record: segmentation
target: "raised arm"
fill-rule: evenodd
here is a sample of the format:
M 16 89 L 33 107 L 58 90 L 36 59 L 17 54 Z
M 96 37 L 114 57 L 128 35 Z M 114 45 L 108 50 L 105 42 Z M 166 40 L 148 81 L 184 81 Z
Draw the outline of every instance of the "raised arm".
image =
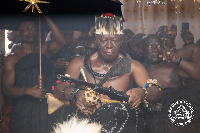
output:
M 179 66 L 185 70 L 190 76 L 192 78 L 195 80 L 200 80 L 200 63 L 199 59 L 200 55 L 199 49 L 200 51 L 200 46 L 198 45 L 193 44 L 189 45 L 176 51 L 175 53 L 171 52 L 165 52 L 164 55 L 164 59 L 168 61 L 176 63 L 179 59 L 179 57 L 182 57 L 182 60 L 179 61 Z
M 80 41 L 84 40 L 83 39 L 88 37 L 88 35 L 89 37 L 88 32 L 83 32 L 85 33 L 81 32 L 77 37 L 72 40 L 72 42 L 69 47 L 70 47 L 71 51 L 73 51 L 77 48 L 76 47 Z
M 10 55 L 5 59 L 4 66 L 5 70 L 4 68 L 3 83 L 3 87 L 5 94 L 10 96 L 13 97 L 21 97 L 27 95 L 34 96 L 32 97 L 39 98 L 44 98 L 45 92 L 47 90 L 41 89 L 39 89 L 38 86 L 35 86 L 31 88 L 21 88 L 14 86 L 15 80 L 15 68 L 14 68 L 16 61 L 16 59 L 14 55 Z
M 52 41 L 48 42 L 47 51 L 49 53 L 56 54 L 66 43 L 66 41 L 63 35 L 60 30 L 55 23 L 51 20 L 49 16 L 45 15 L 44 16 L 52 32 L 53 36 L 54 36 L 56 41 Z

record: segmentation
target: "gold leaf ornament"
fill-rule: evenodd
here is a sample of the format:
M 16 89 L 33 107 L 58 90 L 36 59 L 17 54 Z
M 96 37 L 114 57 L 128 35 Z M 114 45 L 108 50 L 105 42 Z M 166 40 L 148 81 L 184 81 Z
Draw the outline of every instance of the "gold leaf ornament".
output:
M 18 0 L 21 1 L 29 2 L 29 5 L 25 8 L 23 12 L 27 12 L 27 11 L 32 5 L 32 13 L 34 11 L 34 7 L 36 7 L 36 9 L 37 9 L 39 13 L 43 13 L 42 12 L 37 4 L 38 3 L 50 3 L 46 1 L 34 0 Z

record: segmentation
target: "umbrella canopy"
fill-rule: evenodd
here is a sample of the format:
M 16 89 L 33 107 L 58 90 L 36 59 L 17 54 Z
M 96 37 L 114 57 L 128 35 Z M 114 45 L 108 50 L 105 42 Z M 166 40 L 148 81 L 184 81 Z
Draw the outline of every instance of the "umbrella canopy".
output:
M 121 3 L 117 1 L 113 0 L 45 0 L 49 2 L 48 4 L 38 3 L 38 5 L 41 10 L 44 14 L 48 14 L 52 19 L 58 26 L 60 29 L 65 30 L 69 30 L 86 31 L 93 27 L 95 22 L 95 15 L 98 15 L 104 13 L 112 13 L 119 16 L 122 16 L 121 9 Z M 17 30 L 19 25 L 22 21 L 29 20 L 35 21 L 37 23 L 38 19 L 38 15 L 42 15 L 37 12 L 36 8 L 35 7 L 34 12 L 33 11 L 32 13 L 30 8 L 26 13 L 22 12 L 29 3 L 27 2 L 15 0 L 1 0 L 2 6 L 2 8 L 0 8 L 0 29 L 8 29 Z M 46 22 L 42 17 L 42 30 L 49 30 L 48 24 Z

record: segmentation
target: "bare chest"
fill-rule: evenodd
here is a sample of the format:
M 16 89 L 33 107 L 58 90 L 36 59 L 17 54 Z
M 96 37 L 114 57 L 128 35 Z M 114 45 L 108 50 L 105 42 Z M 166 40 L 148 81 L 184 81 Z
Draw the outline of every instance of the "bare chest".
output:
M 180 83 L 180 79 L 174 72 L 172 68 L 162 67 L 158 67 L 160 68 L 151 69 L 147 69 L 148 75 L 149 73 L 150 78 L 155 79 L 157 79 L 159 85 L 163 88 L 175 88 L 179 87 Z
M 110 78 L 103 84 L 103 87 L 108 87 L 112 86 L 115 90 L 119 91 L 123 91 L 126 92 L 129 88 L 130 77 L 130 73 L 125 74 L 123 75 Z M 91 83 L 95 83 L 97 84 L 101 81 L 103 77 L 97 76 L 96 76 L 92 73 L 86 70 L 84 66 L 83 68 L 86 76 L 87 81 Z M 108 71 L 105 71 L 102 73 L 99 72 L 99 74 L 103 74 L 107 72 Z M 98 73 L 97 71 L 96 73 Z

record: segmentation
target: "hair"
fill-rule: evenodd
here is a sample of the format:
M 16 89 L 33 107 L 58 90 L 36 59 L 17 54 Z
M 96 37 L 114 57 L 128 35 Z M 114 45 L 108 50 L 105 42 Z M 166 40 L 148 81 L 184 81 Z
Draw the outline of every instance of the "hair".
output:
M 90 123 L 88 119 L 80 119 L 76 117 L 73 117 L 68 121 L 63 122 L 63 124 L 57 124 L 55 128 L 54 126 L 54 130 L 53 133 L 101 133 L 101 131 L 102 125 L 97 123 Z
M 157 39 L 162 42 L 162 39 L 158 36 L 155 34 L 147 34 L 149 35 L 144 35 L 142 38 L 142 39 L 141 43 L 143 48 L 145 47 L 149 40 L 153 38 L 156 39 Z M 161 44 L 162 46 L 162 43 Z
M 131 30 L 129 29 L 124 29 L 123 31 L 123 35 L 128 34 L 129 34 L 132 36 L 136 34 Z
M 157 30 L 156 35 L 161 31 L 165 31 L 163 30 L 168 26 L 161 26 L 158 28 L 158 32 Z
M 145 34 L 143 33 L 139 33 L 135 35 L 131 38 L 130 43 L 131 41 L 131 43 L 135 41 L 137 41 L 137 43 L 141 43 L 143 36 L 145 36 Z
M 121 36 L 122 32 L 122 18 L 117 16 L 112 17 L 108 16 L 100 16 L 95 18 L 95 23 L 96 35 L 118 35 L 120 34 Z

